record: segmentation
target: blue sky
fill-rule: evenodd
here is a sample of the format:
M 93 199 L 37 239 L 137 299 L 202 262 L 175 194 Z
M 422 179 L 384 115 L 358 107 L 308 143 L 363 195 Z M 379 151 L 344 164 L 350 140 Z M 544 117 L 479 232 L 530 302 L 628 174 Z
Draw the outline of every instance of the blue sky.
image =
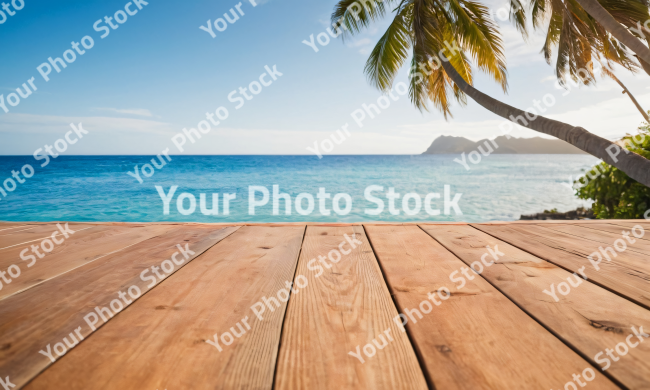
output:
M 352 136 L 332 152 L 339 154 L 417 154 L 425 150 L 434 138 L 442 134 L 463 136 L 474 139 L 497 137 L 500 119 L 472 102 L 466 108 L 454 107 L 454 118 L 447 123 L 439 112 L 420 113 L 403 97 L 360 129 L 349 115 L 363 104 L 375 103 L 381 94 L 368 84 L 362 70 L 368 54 L 388 23 L 382 20 L 367 31 L 344 42 L 338 38 L 316 52 L 301 42 L 324 31 L 336 1 L 294 0 L 269 0 L 254 6 L 247 0 L 241 2 L 244 16 L 214 37 L 198 28 L 234 8 L 239 1 L 197 1 L 183 3 L 167 0 L 153 0 L 104 38 L 93 27 L 94 22 L 123 9 L 127 1 L 24 0 L 26 6 L 0 25 L 0 46 L 4 55 L 0 67 L 0 93 L 6 97 L 33 76 L 38 90 L 7 113 L 0 109 L 0 155 L 27 155 L 65 135 L 71 122 L 82 122 L 90 134 L 66 152 L 70 154 L 154 154 L 171 145 L 170 138 L 184 128 L 191 128 L 221 105 L 228 109 L 230 115 L 219 127 L 187 150 L 187 154 L 310 154 L 307 148 L 348 123 Z M 485 77 L 477 77 L 474 84 L 486 93 L 523 109 L 550 92 L 558 101 L 546 114 L 612 139 L 633 131 L 643 118 L 614 82 L 599 80 L 597 87 L 574 89 L 566 96 L 552 85 L 553 72 L 539 53 L 543 37 L 534 34 L 526 44 L 508 22 L 499 21 L 506 46 L 510 88 L 507 95 Z M 95 46 L 45 83 L 36 68 L 50 57 L 59 57 L 88 34 Z M 229 93 L 258 79 L 266 67 L 276 65 L 282 76 L 238 110 L 228 99 Z M 650 109 L 650 76 L 619 71 L 619 75 L 645 107 Z M 500 0 L 487 3 L 494 10 L 504 5 Z M 533 137 L 532 131 L 520 131 L 515 134 Z M 406 68 L 397 79 L 406 81 Z

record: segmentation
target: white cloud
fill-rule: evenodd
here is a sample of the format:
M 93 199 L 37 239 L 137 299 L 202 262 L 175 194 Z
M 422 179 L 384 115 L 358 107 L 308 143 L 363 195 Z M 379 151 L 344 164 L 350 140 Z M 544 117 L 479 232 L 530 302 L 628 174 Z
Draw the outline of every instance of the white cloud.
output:
M 544 36 L 538 32 L 529 31 L 529 36 L 528 41 L 525 41 L 518 30 L 510 24 L 500 25 L 500 30 L 503 37 L 508 68 L 512 68 L 523 65 L 530 65 L 530 64 L 544 61 L 544 58 L 540 51 L 544 43 Z
M 520 33 L 509 20 L 509 12 L 510 6 L 509 2 L 501 0 L 487 0 L 483 2 L 489 9 L 489 12 L 494 22 L 498 24 L 499 28 L 504 44 L 507 64 L 509 69 L 523 65 L 544 61 L 543 55 L 540 52 L 545 41 L 545 26 L 543 26 L 537 31 L 533 30 L 530 21 L 530 16 L 528 23 L 528 37 L 526 41 Z
M 321 141 L 328 139 L 333 132 L 311 131 L 289 131 L 279 130 L 222 128 L 212 131 L 194 144 L 186 143 L 186 154 L 260 154 L 283 155 L 307 155 L 314 154 L 306 148 L 314 146 L 314 141 L 320 145 Z M 419 154 L 425 151 L 433 140 L 429 134 L 412 136 L 398 133 L 388 134 L 364 131 L 351 128 L 349 137 L 339 145 L 335 144 L 334 149 L 329 154 L 350 154 L 354 155 L 373 154 Z M 177 151 L 173 147 L 172 154 Z
M 605 138 L 612 139 L 619 139 L 627 133 L 635 133 L 638 126 L 643 120 L 643 118 L 626 94 L 622 96 L 597 103 L 584 107 L 568 111 L 562 114 L 548 115 L 549 118 L 555 119 L 576 126 L 580 126 L 593 133 Z M 650 101 L 650 94 L 635 96 L 640 101 Z
M 0 154 L 30 154 L 39 146 L 62 137 L 70 128 L 70 123 L 82 123 L 84 128 L 92 135 L 88 140 L 75 147 L 75 153 L 86 154 L 156 154 L 166 147 L 171 147 L 171 154 L 178 153 L 170 138 L 180 130 L 169 124 L 147 120 L 126 118 L 88 117 L 66 117 L 19 114 L 0 115 L 0 134 L 9 138 L 16 135 L 33 134 L 24 138 L 20 145 L 13 144 L 0 145 Z M 330 137 L 333 132 L 223 128 L 212 129 L 212 131 L 193 144 L 188 141 L 185 147 L 185 154 L 278 154 L 282 155 L 313 154 L 306 149 Z M 400 133 L 388 134 L 350 129 L 352 135 L 340 145 L 336 145 L 331 154 L 419 154 L 428 148 L 434 137 L 427 133 L 417 134 Z
M 355 48 L 360 47 L 359 52 L 361 54 L 365 56 L 369 55 L 371 53 L 373 41 L 371 39 L 367 38 L 362 38 L 357 40 L 349 41 L 346 43 L 347 47 L 351 48 Z
M 44 115 L 20 114 L 11 113 L 0 116 L 0 133 L 47 133 L 54 132 L 58 133 L 68 131 L 70 123 L 83 123 L 84 128 L 91 129 L 95 132 L 121 132 L 155 134 L 170 134 L 178 129 L 166 123 L 148 120 L 127 118 L 99 117 L 50 116 Z
M 94 110 L 106 111 L 111 112 L 118 114 L 134 115 L 139 116 L 149 117 L 153 117 L 153 114 L 147 109 L 126 109 L 106 108 L 94 108 Z
M 364 39 L 355 40 L 351 42 L 347 43 L 348 47 L 357 47 L 367 45 L 369 45 L 373 42 L 368 38 L 362 38 Z
M 4 140 L 0 145 L 0 155 L 31 155 L 36 150 L 44 145 L 50 145 L 71 130 L 70 123 L 81 123 L 83 127 L 89 134 L 83 140 L 69 149 L 68 154 L 87 155 L 149 154 L 154 155 L 168 147 L 173 147 L 170 138 L 179 131 L 178 127 L 170 124 L 151 120 L 128 118 L 101 117 L 59 116 L 20 114 L 12 113 L 0 116 L 0 137 Z
M 593 133 L 610 140 L 619 139 L 627 133 L 635 133 L 638 125 L 644 120 L 627 95 L 619 95 L 615 98 L 593 103 L 579 108 L 572 108 L 560 114 L 542 114 L 546 117 L 553 119 L 575 126 L 580 126 Z M 461 136 L 475 141 L 485 138 L 493 138 L 502 134 L 499 126 L 506 120 L 500 119 L 467 122 L 437 120 L 426 123 L 400 126 L 403 134 L 413 135 L 420 134 L 428 134 L 428 139 L 432 140 L 440 135 Z M 586 90 L 578 92 L 573 91 L 565 97 L 557 96 L 557 103 L 553 108 L 557 110 L 573 103 L 581 101 L 585 93 L 592 93 Z M 550 136 L 528 129 L 519 128 L 508 134 L 517 137 L 535 137 L 554 138 Z M 644 101 L 650 101 L 650 93 L 636 96 L 642 105 Z
M 488 138 L 492 139 L 497 137 L 503 135 L 500 125 L 505 122 L 510 122 L 505 120 L 493 119 L 495 120 L 488 120 L 469 122 L 465 122 L 437 120 L 422 124 L 408 125 L 399 126 L 403 134 L 421 134 L 426 136 L 430 143 L 437 137 L 442 135 L 462 137 L 475 141 Z M 553 138 L 532 130 L 520 128 L 521 129 L 514 129 L 508 134 L 514 137 L 526 138 L 535 137 Z

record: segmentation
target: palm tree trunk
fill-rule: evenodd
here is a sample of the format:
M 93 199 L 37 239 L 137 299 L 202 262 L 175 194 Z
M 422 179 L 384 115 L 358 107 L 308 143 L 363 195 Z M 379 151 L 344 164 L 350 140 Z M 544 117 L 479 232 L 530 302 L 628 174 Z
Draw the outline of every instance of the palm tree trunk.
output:
M 480 105 L 492 112 L 517 124 L 516 119 L 523 118 L 522 125 L 533 130 L 556 137 L 590 154 L 619 169 L 638 182 L 650 188 L 650 160 L 632 152 L 621 150 L 619 146 L 580 127 L 575 127 L 568 124 L 540 116 L 536 116 L 534 120 L 529 120 L 526 116 L 527 112 L 518 109 L 497 100 L 479 91 L 467 83 L 448 61 L 441 61 L 444 69 L 447 74 L 458 87 Z M 618 155 L 614 154 L 614 158 L 607 152 L 608 147 L 612 151 L 619 151 Z M 527 114 L 532 117 L 532 113 Z
M 650 64 L 643 60 L 635 54 L 634 56 L 635 56 L 641 65 L 645 72 L 649 75 L 650 75 Z
M 623 89 L 623 93 L 628 95 L 628 96 L 642 115 L 648 124 L 649 122 L 650 124 L 650 118 L 647 113 L 647 112 L 643 110 L 643 109 L 635 98 L 621 81 L 620 81 L 613 73 L 608 76 L 610 77 L 616 81 Z
M 638 57 L 650 65 L 650 49 L 646 46 L 637 38 L 628 31 L 625 27 L 615 20 L 613 16 L 596 0 L 576 0 L 589 15 L 590 15 L 617 39 L 626 46 L 636 53 Z

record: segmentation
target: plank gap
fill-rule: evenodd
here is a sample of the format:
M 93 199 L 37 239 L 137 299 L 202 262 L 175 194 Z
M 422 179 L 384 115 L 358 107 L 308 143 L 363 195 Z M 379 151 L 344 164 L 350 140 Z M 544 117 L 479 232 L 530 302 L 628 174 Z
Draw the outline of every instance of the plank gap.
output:
M 285 310 L 282 322 L 281 322 L 278 346 L 276 353 L 276 358 L 275 365 L 271 387 L 271 390 L 275 390 L 276 385 L 276 381 L 280 357 L 280 351 L 282 347 L 282 339 L 284 332 L 285 327 L 285 323 L 287 319 L 289 310 L 288 309 L 290 303 L 294 295 L 289 288 L 289 298 L 286 303 Z M 296 277 L 298 270 L 298 262 L 303 251 L 303 247 L 306 235 L 307 226 L 305 225 L 300 246 L 297 257 L 296 264 L 292 278 L 293 283 L 292 288 L 295 286 L 296 281 Z
M 627 390 L 629 389 L 625 386 L 607 371 L 602 371 L 600 366 L 599 366 L 587 355 L 559 334 L 557 333 L 516 301 L 510 298 L 510 296 L 499 287 L 481 274 L 477 275 L 494 287 L 498 291 L 506 298 L 532 319 L 581 357 L 597 371 L 607 376 L 610 380 L 623 389 Z M 465 263 L 454 251 L 427 231 L 420 226 L 423 231 L 461 261 Z M 484 232 L 471 225 L 470 226 L 480 232 Z M 495 237 L 498 241 L 507 242 L 499 238 Z M 537 257 L 533 254 L 529 255 Z M 545 260 L 540 258 L 540 260 L 545 261 Z
M 407 337 L 414 351 L 423 374 L 427 383 L 428 388 L 432 390 L 436 390 L 436 387 L 428 371 L 424 362 L 424 358 L 419 350 L 415 348 L 414 337 L 412 334 L 410 329 L 405 328 Z M 392 288 L 388 281 L 385 270 L 380 261 L 377 261 L 383 279 L 390 292 L 390 298 L 398 313 L 402 313 L 395 299 L 395 296 L 392 292 Z M 365 225 L 363 225 L 364 231 L 368 239 L 369 244 L 372 249 L 374 255 L 378 260 L 378 255 L 370 235 L 366 229 Z

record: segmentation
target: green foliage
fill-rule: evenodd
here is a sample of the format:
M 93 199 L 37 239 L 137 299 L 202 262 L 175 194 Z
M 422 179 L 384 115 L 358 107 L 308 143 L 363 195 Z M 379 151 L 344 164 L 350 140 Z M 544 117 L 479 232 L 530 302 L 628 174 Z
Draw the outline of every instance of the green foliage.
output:
M 603 162 L 595 166 L 582 177 L 574 182 L 574 188 L 578 188 L 577 193 L 579 198 L 594 201 L 593 210 L 597 219 L 641 219 L 650 207 L 650 189 L 634 180 L 618 169 Z M 629 150 L 650 159 L 650 124 L 644 123 L 639 128 L 639 134 L 632 136 L 628 135 L 622 139 Z
M 557 209 L 558 208 L 554 208 L 550 210 L 544 210 L 544 213 L 547 214 L 555 214 L 559 213 Z
M 451 98 L 455 99 L 462 107 L 466 102 L 466 95 L 451 80 L 441 66 L 440 52 L 468 84 L 472 85 L 472 65 L 489 75 L 506 93 L 507 89 L 507 77 L 504 46 L 496 24 L 490 17 L 489 9 L 483 4 L 475 0 L 391 0 L 375 1 L 339 0 L 330 20 L 343 31 L 343 37 L 354 35 L 370 27 L 371 23 L 390 14 L 394 14 L 392 22 L 376 45 L 366 63 L 365 72 L 371 84 L 384 92 L 390 91 L 400 68 L 410 63 L 410 73 L 409 96 L 414 106 L 421 111 L 427 111 L 430 104 L 444 114 L 445 118 L 451 117 Z M 526 31 L 525 12 L 519 0 L 510 0 L 510 16 L 515 26 L 525 35 Z

